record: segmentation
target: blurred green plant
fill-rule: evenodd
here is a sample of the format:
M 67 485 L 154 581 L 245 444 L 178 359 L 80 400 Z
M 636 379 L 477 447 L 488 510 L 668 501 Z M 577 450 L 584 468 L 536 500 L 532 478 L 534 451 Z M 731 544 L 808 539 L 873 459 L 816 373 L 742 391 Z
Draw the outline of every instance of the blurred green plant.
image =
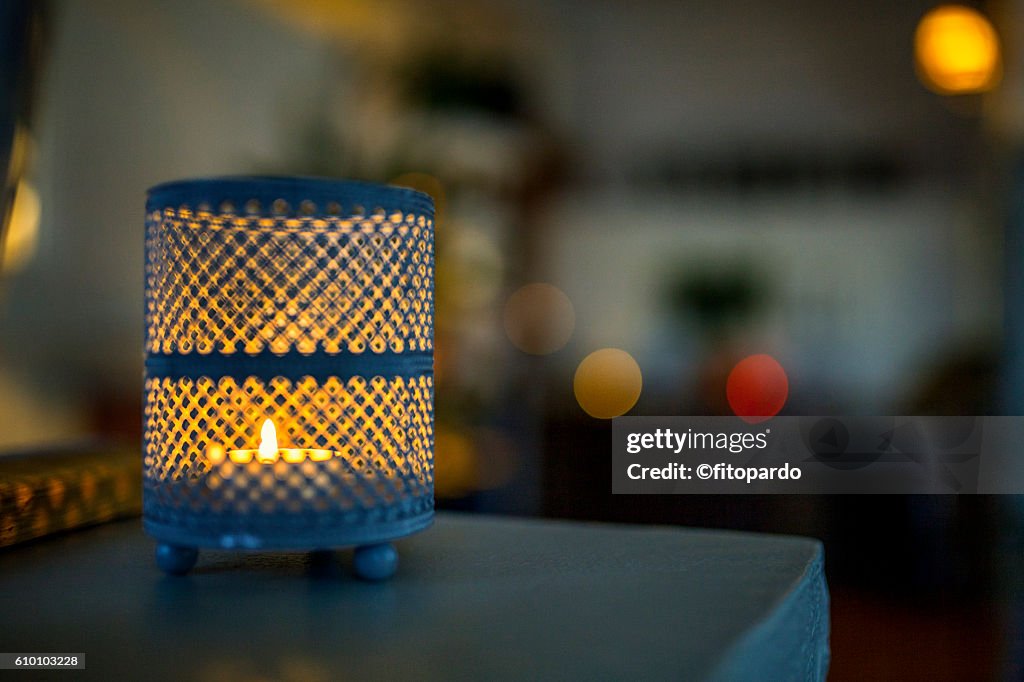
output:
M 737 261 L 730 263 L 710 263 L 688 264 L 677 269 L 674 275 L 670 276 L 666 294 L 668 306 L 677 319 L 695 324 L 705 337 L 717 338 L 748 322 L 764 309 L 769 299 L 769 286 L 767 280 L 751 262 Z

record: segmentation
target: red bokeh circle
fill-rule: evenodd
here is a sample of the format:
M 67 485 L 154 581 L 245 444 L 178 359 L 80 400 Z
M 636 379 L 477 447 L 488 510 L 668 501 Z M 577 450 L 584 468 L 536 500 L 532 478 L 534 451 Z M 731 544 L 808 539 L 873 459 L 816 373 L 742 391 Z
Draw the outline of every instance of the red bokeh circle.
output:
M 726 388 L 727 400 L 734 413 L 749 423 L 756 423 L 772 417 L 782 409 L 787 399 L 789 386 L 788 378 L 783 367 L 771 356 L 764 353 L 747 357 L 737 363 L 728 376 Z

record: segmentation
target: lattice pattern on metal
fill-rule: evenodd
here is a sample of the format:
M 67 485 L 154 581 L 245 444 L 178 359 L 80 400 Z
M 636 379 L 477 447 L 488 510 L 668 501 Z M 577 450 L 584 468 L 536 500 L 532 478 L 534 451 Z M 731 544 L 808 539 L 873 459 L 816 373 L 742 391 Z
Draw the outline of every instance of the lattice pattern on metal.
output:
M 386 217 L 382 212 L 369 218 L 237 216 L 165 207 L 149 213 L 146 315 L 147 351 L 163 353 L 258 353 L 265 350 L 280 354 L 293 350 L 306 354 L 321 350 L 332 354 L 432 349 L 432 223 L 425 216 L 397 211 Z
M 359 183 L 283 178 L 228 178 L 173 183 L 152 189 L 147 207 L 145 308 L 147 369 L 144 390 L 144 515 L 148 530 L 163 541 L 202 546 L 317 547 L 388 539 L 425 525 L 433 509 L 433 211 L 429 197 L 410 190 Z M 274 424 L 279 450 L 257 457 L 262 423 Z

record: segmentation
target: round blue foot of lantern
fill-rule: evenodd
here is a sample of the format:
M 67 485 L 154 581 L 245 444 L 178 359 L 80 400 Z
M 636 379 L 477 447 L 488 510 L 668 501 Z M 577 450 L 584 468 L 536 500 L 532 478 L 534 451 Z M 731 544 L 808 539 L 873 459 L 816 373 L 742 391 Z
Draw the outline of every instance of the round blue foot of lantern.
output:
M 360 546 L 355 549 L 353 560 L 353 570 L 356 577 L 369 581 L 378 581 L 385 580 L 393 576 L 397 570 L 398 560 L 398 553 L 394 546 L 389 543 L 376 544 Z
M 156 563 L 164 572 L 174 575 L 183 575 L 189 572 L 197 562 L 198 556 L 198 549 L 191 547 L 185 547 L 160 543 L 156 546 Z

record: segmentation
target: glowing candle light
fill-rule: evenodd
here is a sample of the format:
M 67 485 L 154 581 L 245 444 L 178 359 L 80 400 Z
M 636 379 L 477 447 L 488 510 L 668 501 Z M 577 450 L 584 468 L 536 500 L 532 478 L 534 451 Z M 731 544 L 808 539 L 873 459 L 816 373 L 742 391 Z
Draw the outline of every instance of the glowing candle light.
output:
M 265 420 L 261 429 L 261 442 L 258 449 L 258 460 L 265 463 L 274 461 L 278 459 L 278 446 L 276 432 L 272 419 Z
M 147 203 L 145 288 L 146 300 L 146 355 L 144 447 L 144 528 L 158 540 L 157 563 L 169 573 L 186 573 L 196 561 L 198 547 L 280 550 L 317 550 L 355 545 L 354 570 L 361 578 L 382 579 L 394 573 L 398 556 L 389 541 L 426 528 L 433 518 L 433 233 L 434 207 L 429 195 L 405 188 L 313 178 L 216 178 L 168 183 L 151 189 Z
M 340 453 L 329 450 L 310 448 L 279 448 L 276 427 L 272 419 L 268 419 L 263 422 L 260 433 L 260 442 L 257 449 L 237 449 L 228 451 L 228 457 L 232 462 L 242 464 L 250 462 L 254 458 L 262 464 L 272 464 L 280 459 L 291 464 L 299 463 L 307 459 L 318 462 L 327 461 L 333 457 L 340 456 Z M 212 464 L 219 464 L 223 459 L 223 449 L 218 446 L 214 446 L 208 451 L 207 460 Z

